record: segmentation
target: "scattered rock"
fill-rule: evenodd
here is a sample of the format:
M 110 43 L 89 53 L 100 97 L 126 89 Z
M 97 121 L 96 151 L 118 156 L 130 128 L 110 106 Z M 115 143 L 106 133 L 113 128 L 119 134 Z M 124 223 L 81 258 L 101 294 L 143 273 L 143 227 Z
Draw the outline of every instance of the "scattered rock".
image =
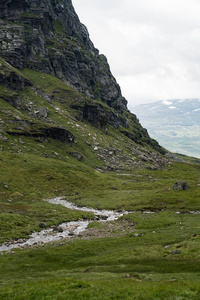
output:
M 83 159 L 83 155 L 77 152 L 71 152 L 70 154 L 76 159 L 79 161 L 81 161 Z
M 136 234 L 134 234 L 131 236 L 138 237 L 142 237 L 142 234 L 134 233 Z
M 176 190 L 180 190 L 178 191 L 183 190 L 187 190 L 189 187 L 189 185 L 187 181 L 178 181 L 173 185 L 173 189 Z
M 129 274 L 126 274 L 125 276 L 124 274 L 124 278 L 129 278 L 133 277 Z
M 100 220 L 107 220 L 108 218 L 108 216 L 100 215 L 96 215 L 96 217 Z
M 54 232 L 58 232 L 58 226 L 52 226 Z
M 47 118 L 48 114 L 48 109 L 44 107 L 39 107 L 37 111 L 35 111 L 35 114 L 40 118 Z
M 19 239 L 18 238 L 17 243 L 22 243 L 26 240 L 24 239 Z
M 177 250 L 173 250 L 170 254 L 174 255 L 182 253 L 180 252 L 182 251 L 175 249 Z
M 4 136 L 0 133 L 0 139 L 3 141 L 8 141 L 8 138 Z
M 137 280 L 141 280 L 141 278 L 139 274 L 133 274 L 135 275 L 127 274 L 123 276 L 125 277 L 123 278 L 133 278 Z
M 118 188 L 113 186 L 112 189 L 114 190 L 118 190 L 116 189 Z
M 76 234 L 73 232 L 69 232 L 68 236 L 69 235 L 70 236 L 74 236 Z
M 64 231 L 62 227 L 63 226 L 58 226 L 57 230 L 59 231 L 57 232 L 63 232 Z
M 166 248 L 166 249 L 172 247 L 174 245 L 167 245 L 163 247 Z
M 197 237 L 198 235 L 197 234 L 193 234 L 192 237 L 193 238 Z
M 46 226 L 47 226 L 45 222 L 41 222 L 39 225 L 40 228 L 46 228 Z

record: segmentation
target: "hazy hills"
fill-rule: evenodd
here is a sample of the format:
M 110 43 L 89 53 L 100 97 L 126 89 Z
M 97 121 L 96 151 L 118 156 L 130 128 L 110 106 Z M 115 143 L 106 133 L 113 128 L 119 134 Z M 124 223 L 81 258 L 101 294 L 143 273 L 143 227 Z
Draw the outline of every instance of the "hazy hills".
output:
M 138 117 L 141 123 L 148 131 L 151 137 L 155 139 L 164 147 L 171 151 L 188 155 L 196 157 L 200 157 L 200 150 L 199 152 L 200 144 L 200 99 L 178 99 L 174 100 L 164 101 L 160 101 L 153 103 L 143 104 L 131 107 L 131 111 L 134 111 Z

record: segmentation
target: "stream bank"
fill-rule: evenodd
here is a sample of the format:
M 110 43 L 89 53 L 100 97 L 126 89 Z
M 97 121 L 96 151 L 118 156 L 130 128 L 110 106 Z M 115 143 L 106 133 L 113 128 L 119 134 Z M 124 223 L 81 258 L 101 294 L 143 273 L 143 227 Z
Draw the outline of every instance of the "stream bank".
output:
M 85 231 L 90 223 L 94 221 L 82 220 L 76 221 L 68 222 L 60 224 L 58 228 L 60 230 L 54 231 L 55 227 L 53 225 L 51 228 L 45 229 L 39 232 L 32 233 L 28 239 L 20 239 L 13 242 L 5 243 L 0 246 L 0 252 L 7 251 L 18 248 L 26 248 L 34 245 L 38 245 L 61 240 L 77 236 L 81 233 Z M 105 210 L 99 210 L 91 208 L 85 207 L 80 207 L 64 199 L 64 197 L 58 197 L 51 199 L 45 199 L 44 201 L 48 202 L 55 205 L 61 205 L 69 209 L 73 210 L 77 210 L 94 213 L 95 217 L 95 221 L 101 222 L 107 222 L 116 220 L 120 217 L 129 213 L 127 212 L 120 212 Z

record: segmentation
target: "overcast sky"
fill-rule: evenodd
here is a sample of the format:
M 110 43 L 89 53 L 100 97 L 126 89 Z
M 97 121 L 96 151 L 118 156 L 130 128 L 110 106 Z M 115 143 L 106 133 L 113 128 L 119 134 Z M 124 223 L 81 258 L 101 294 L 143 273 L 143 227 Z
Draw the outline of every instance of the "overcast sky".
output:
M 169 99 L 182 98 L 200 98 L 200 0 L 72 0 L 75 9 L 82 23 L 87 26 L 90 36 L 96 48 L 107 57 L 111 70 L 121 87 L 122 93 L 131 105 Z

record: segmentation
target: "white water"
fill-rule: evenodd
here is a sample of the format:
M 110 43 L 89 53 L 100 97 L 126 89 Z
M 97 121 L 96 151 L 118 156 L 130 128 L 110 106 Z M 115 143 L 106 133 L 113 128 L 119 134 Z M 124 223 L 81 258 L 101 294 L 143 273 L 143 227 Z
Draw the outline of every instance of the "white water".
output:
M 103 217 L 107 217 L 107 219 L 105 220 L 100 220 L 103 221 L 112 221 L 117 219 L 125 214 L 127 214 L 127 212 L 121 213 L 113 211 L 105 210 L 101 210 L 85 207 L 80 207 L 70 202 L 65 200 L 61 197 L 58 197 L 56 198 L 44 200 L 52 204 L 59 204 L 69 209 L 77 210 L 94 213 L 96 216 Z
M 62 239 L 71 237 L 77 235 L 86 230 L 90 222 L 93 222 L 88 220 L 84 221 L 80 220 L 81 221 L 76 221 L 64 223 L 58 226 L 62 228 L 63 232 L 56 232 L 51 228 L 47 229 L 37 232 L 32 233 L 29 239 L 21 241 L 17 241 L 13 243 L 6 243 L 0 246 L 0 251 L 6 251 L 18 248 L 28 247 L 33 245 L 62 240 Z M 72 203 L 65 200 L 61 197 L 50 199 L 43 200 L 56 205 L 61 205 L 69 209 L 95 213 L 94 214 L 100 219 L 98 220 L 102 222 L 116 220 L 125 214 L 128 214 L 128 212 L 119 213 L 119 212 L 104 210 L 99 210 L 91 208 L 85 207 L 79 207 Z

